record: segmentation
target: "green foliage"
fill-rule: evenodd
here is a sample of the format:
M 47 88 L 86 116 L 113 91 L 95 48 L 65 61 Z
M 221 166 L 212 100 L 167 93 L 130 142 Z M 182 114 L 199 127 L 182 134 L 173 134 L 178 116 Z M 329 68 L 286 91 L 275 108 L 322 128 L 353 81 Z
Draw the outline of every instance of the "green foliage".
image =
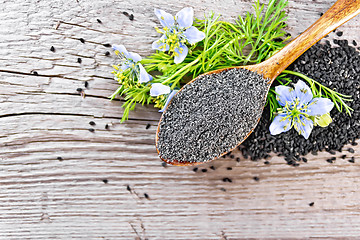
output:
M 235 66 L 260 63 L 270 57 L 285 46 L 285 41 L 289 39 L 284 29 L 287 18 L 284 9 L 287 5 L 287 0 L 270 0 L 267 7 L 256 0 L 253 13 L 247 12 L 244 17 L 239 16 L 235 23 L 226 22 L 222 20 L 212 12 L 202 19 L 196 19 L 194 26 L 205 33 L 205 39 L 189 47 L 189 53 L 182 63 L 175 64 L 172 56 L 166 53 L 158 51 L 141 61 L 147 71 L 154 77 L 152 81 L 142 84 L 137 83 L 131 76 L 130 73 L 115 71 L 113 72 L 120 85 L 111 97 L 112 99 L 119 95 L 124 97 L 125 102 L 122 106 L 124 110 L 122 122 L 128 119 L 129 112 L 134 109 L 137 103 L 145 104 L 155 103 L 155 107 L 162 108 L 166 101 L 166 96 L 151 97 L 149 94 L 152 83 L 160 83 L 170 86 L 172 90 L 180 88 L 190 80 L 205 72 Z M 323 86 L 315 81 L 304 76 L 297 75 L 308 81 L 315 95 L 330 97 L 340 111 L 345 108 L 346 112 L 350 113 L 350 108 L 343 102 L 349 100 L 349 96 L 342 95 Z M 270 107 L 271 119 L 280 106 L 276 100 L 276 93 L 271 88 L 268 95 L 267 103 Z M 287 73 L 279 76 L 276 80 L 281 84 L 289 84 L 291 81 L 286 74 L 291 74 L 288 70 Z

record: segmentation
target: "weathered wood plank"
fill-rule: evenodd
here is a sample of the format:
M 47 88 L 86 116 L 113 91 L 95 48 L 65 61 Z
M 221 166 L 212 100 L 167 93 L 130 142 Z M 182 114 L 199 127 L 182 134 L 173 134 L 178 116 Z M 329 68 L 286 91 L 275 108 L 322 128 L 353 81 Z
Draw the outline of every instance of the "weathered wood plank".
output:
M 153 107 L 140 107 L 130 115 L 131 120 L 124 124 L 118 124 L 122 114 L 121 100 L 110 102 L 107 98 L 118 86 L 112 78 L 111 67 L 116 58 L 112 52 L 109 58 L 104 53 L 111 50 L 101 45 L 105 43 L 121 43 L 144 56 L 151 52 L 150 45 L 158 36 L 153 29 L 158 23 L 153 13 L 155 7 L 174 13 L 185 6 L 193 6 L 198 17 L 212 9 L 223 15 L 225 19 L 231 19 L 250 8 L 252 1 L 215 0 L 178 1 L 108 1 L 104 2 L 66 1 L 15 1 L 1 1 L 0 22 L 0 228 L 0 239 L 136 239 L 236 239 L 259 238 L 266 239 L 313 238 L 339 238 L 356 239 L 360 234 L 360 220 L 358 204 L 360 147 L 355 148 L 356 164 L 340 159 L 332 164 L 327 163 L 328 153 L 321 153 L 317 156 L 308 156 L 309 162 L 296 168 L 290 167 L 280 158 L 272 157 L 270 165 L 243 159 L 238 163 L 232 159 L 223 159 L 200 166 L 198 172 L 193 172 L 191 167 L 162 167 L 154 147 L 154 135 L 159 113 Z M 333 1 L 307 1 L 291 0 L 287 10 L 289 14 L 289 32 L 295 36 L 308 26 L 331 5 Z M 344 33 L 344 38 L 360 40 L 358 32 L 360 18 L 357 17 L 340 28 Z M 90 87 L 84 90 L 86 97 L 82 98 L 76 89 L 80 87 L 84 89 L 84 81 L 88 81 Z M 134 12 L 135 18 L 132 22 L 123 15 L 122 11 Z M 232 183 L 222 182 L 223 177 L 231 177 Z M 54 29 L 57 21 L 61 21 L 58 30 Z M 97 122 L 95 126 L 89 126 L 89 121 Z M 55 46 L 56 52 L 49 51 L 51 46 Z M 151 124 L 150 129 L 144 129 L 147 123 Z M 37 71 L 39 76 L 32 75 L 32 71 Z M 259 177 L 260 181 L 254 181 L 253 176 Z M 211 170 L 208 166 L 215 166 L 217 170 Z M 83 45 L 78 38 L 86 39 Z M 127 184 L 132 188 L 131 193 L 127 189 Z M 96 18 L 101 19 L 102 24 L 97 23 Z M 94 128 L 96 132 L 90 132 L 88 128 Z M 311 201 L 315 203 L 313 207 L 308 206 Z M 146 200 L 144 193 L 148 194 L 150 198 Z M 107 123 L 111 129 L 104 129 Z M 83 59 L 80 65 L 77 58 Z

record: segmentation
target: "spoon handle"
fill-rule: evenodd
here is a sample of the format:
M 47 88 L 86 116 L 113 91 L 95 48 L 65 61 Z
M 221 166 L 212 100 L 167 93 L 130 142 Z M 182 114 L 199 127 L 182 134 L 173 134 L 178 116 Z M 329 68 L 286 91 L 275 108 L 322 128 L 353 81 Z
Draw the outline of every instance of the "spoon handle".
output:
M 335 29 L 360 13 L 360 0 L 338 0 L 326 13 L 300 35 L 292 41 L 272 57 L 260 64 L 264 67 L 257 73 L 263 74 L 265 78 L 271 79 L 272 81 L 284 70 L 303 53 L 318 41 Z

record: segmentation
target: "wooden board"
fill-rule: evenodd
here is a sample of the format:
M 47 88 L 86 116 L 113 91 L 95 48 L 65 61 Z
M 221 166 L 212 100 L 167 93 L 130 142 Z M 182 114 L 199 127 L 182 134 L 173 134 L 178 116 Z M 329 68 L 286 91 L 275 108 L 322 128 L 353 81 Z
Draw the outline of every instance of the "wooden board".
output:
M 270 165 L 243 159 L 239 162 L 229 158 L 202 165 L 196 173 L 190 167 L 162 166 L 154 147 L 155 130 L 160 114 L 151 106 L 138 107 L 126 124 L 118 124 L 122 115 L 121 100 L 110 102 L 107 97 L 118 87 L 111 74 L 111 66 L 116 60 L 115 56 L 103 43 L 122 44 L 144 56 L 151 52 L 151 43 L 160 36 L 152 29 L 159 24 L 153 13 L 153 8 L 161 8 L 174 14 L 184 6 L 194 6 L 197 18 L 213 9 L 229 21 L 250 8 L 253 1 L 214 0 L 158 1 L 83 1 L 79 0 L 53 1 L 4 1 L 0 5 L 0 207 L 0 239 L 246 239 L 250 238 L 267 239 L 321 238 L 358 239 L 360 235 L 359 187 L 360 183 L 360 146 L 355 147 L 355 164 L 340 159 L 331 164 L 324 160 L 330 155 L 322 152 L 317 156 L 308 156 L 309 162 L 296 168 L 286 165 L 284 160 L 273 157 Z M 295 37 L 320 16 L 334 1 L 321 0 L 311 1 L 290 0 L 288 8 L 288 31 Z M 344 33 L 343 37 L 360 43 L 360 18 L 357 17 L 340 28 Z M 129 20 L 121 11 L 134 13 L 134 21 Z M 85 89 L 85 99 L 77 92 L 76 88 Z M 232 179 L 231 183 L 221 181 L 226 177 Z M 89 89 L 84 88 L 84 81 L 89 81 Z M 91 127 L 88 121 L 93 121 L 97 124 Z M 79 38 L 83 38 L 86 43 L 80 43 Z M 105 56 L 106 51 L 110 51 L 111 56 Z M 56 52 L 49 51 L 52 45 Z M 151 128 L 144 128 L 150 122 Z M 107 123 L 111 129 L 104 129 Z

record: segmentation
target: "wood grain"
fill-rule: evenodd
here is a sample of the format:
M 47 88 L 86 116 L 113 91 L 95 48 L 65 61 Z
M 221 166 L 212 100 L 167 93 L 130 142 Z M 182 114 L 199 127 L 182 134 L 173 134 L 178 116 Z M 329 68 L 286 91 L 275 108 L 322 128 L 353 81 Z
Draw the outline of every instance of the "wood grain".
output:
M 151 43 L 159 37 L 152 27 L 159 25 L 152 11 L 156 7 L 174 13 L 186 6 L 194 6 L 197 18 L 212 9 L 229 20 L 251 8 L 251 1 L 216 0 L 174 1 L 84 1 L 78 0 L 33 1 L 3 0 L 0 5 L 0 239 L 208 239 L 260 239 L 321 238 L 358 239 L 360 235 L 359 185 L 360 147 L 355 147 L 355 164 L 339 158 L 333 165 L 324 161 L 330 154 L 321 152 L 318 156 L 308 156 L 309 162 L 296 168 L 286 165 L 284 160 L 273 156 L 270 165 L 243 159 L 239 163 L 230 158 L 199 166 L 197 173 L 188 167 L 162 167 L 154 146 L 156 126 L 160 115 L 152 106 L 137 107 L 126 124 L 120 124 L 122 99 L 110 102 L 107 97 L 118 87 L 111 74 L 111 66 L 116 60 L 115 55 L 103 43 L 122 44 L 144 56 L 150 53 Z M 289 31 L 295 37 L 314 21 L 332 5 L 333 1 L 322 0 L 310 1 L 291 0 L 287 9 L 289 16 Z M 360 18 L 356 17 L 341 27 L 345 38 L 360 42 L 358 31 Z M 121 11 L 135 14 L 134 22 L 129 20 Z M 77 87 L 84 89 L 85 99 L 77 91 Z M 232 178 L 232 183 L 222 181 L 224 177 Z M 84 81 L 89 81 L 89 88 L 85 90 Z M 93 121 L 97 124 L 91 127 L 88 121 Z M 112 53 L 109 57 L 105 56 L 106 50 Z M 85 39 L 85 43 L 80 43 L 79 38 Z M 254 181 L 253 176 L 259 177 L 259 181 Z M 144 129 L 149 122 L 152 127 Z M 56 52 L 49 51 L 52 45 Z M 104 129 L 107 123 L 111 129 Z M 212 164 L 217 170 L 210 170 Z M 77 58 L 83 59 L 80 65 Z

